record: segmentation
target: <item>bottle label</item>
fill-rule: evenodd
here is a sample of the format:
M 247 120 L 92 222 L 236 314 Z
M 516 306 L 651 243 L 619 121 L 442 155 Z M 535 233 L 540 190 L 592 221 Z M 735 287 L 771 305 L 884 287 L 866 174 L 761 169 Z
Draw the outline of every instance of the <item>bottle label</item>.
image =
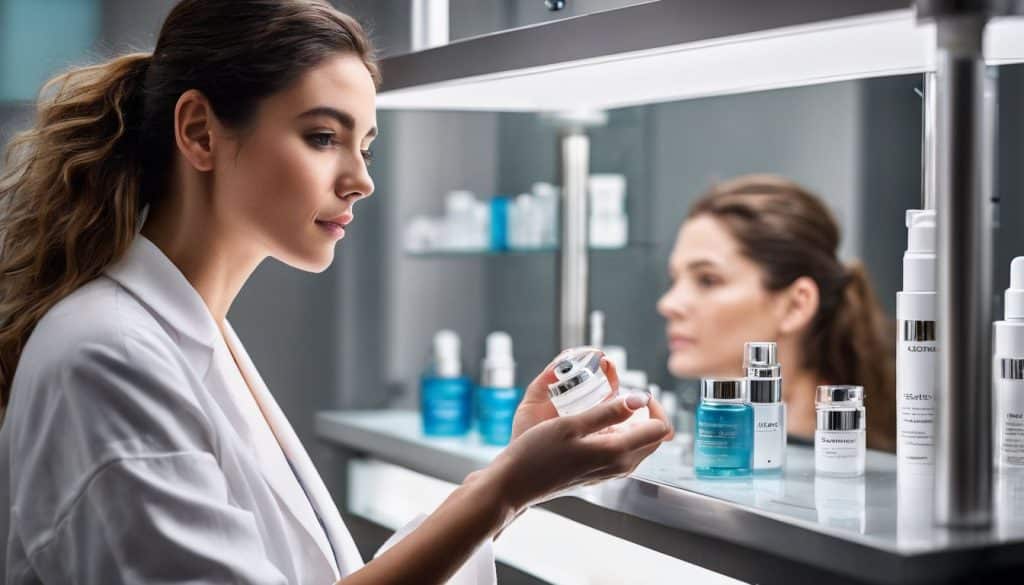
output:
M 785 406 L 781 404 L 753 404 L 754 426 L 754 446 L 753 465 L 755 470 L 776 469 L 783 467 L 785 458 L 786 436 Z
M 900 463 L 934 465 L 937 377 L 938 361 L 937 344 L 934 340 L 934 321 L 902 321 L 903 337 L 899 342 L 897 356 L 897 452 Z
M 864 431 L 826 431 L 818 430 L 815 434 L 815 463 L 816 471 L 832 474 L 855 475 L 863 473 L 865 462 L 866 437 Z
M 1024 467 L 1024 380 L 996 379 L 996 410 L 997 446 L 998 462 L 1001 467 Z

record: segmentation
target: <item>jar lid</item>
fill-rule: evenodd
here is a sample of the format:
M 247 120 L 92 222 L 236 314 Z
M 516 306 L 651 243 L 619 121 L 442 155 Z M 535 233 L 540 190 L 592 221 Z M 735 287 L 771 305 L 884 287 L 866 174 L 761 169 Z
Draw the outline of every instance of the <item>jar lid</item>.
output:
M 746 379 L 742 378 L 704 378 L 701 382 L 701 395 L 703 400 L 745 402 L 747 398 L 747 388 Z
M 864 394 L 864 390 L 862 386 L 850 385 L 822 385 L 817 387 L 816 400 L 817 405 L 824 408 L 833 407 L 859 407 L 863 406 Z

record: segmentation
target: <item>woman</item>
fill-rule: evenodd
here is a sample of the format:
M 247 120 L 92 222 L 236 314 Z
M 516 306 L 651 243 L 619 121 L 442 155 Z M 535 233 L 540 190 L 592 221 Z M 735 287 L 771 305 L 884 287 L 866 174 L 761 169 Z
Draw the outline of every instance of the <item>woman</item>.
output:
M 783 397 L 787 406 L 788 431 L 794 438 L 812 440 L 815 427 L 814 390 L 819 384 L 856 384 L 865 386 L 868 445 L 876 449 L 895 449 L 895 388 L 893 330 L 873 294 L 866 271 L 859 261 L 846 266 L 836 258 L 841 233 L 831 213 L 817 197 L 792 181 L 769 175 L 746 175 L 714 186 L 694 204 L 680 230 L 668 265 L 673 285 L 658 303 L 658 311 L 666 318 L 670 351 L 668 368 L 677 377 L 741 376 L 743 344 L 748 341 L 777 341 L 784 379 Z
M 134 54 L 63 75 L 44 91 L 35 128 L 14 141 L 11 168 L 0 184 L 0 271 L 0 397 L 6 407 L 0 437 L 0 561 L 7 583 L 333 583 L 440 583 L 530 503 L 569 486 L 626 474 L 672 433 L 657 403 L 649 402 L 654 420 L 625 430 L 602 431 L 647 403 L 645 399 L 610 400 L 579 416 L 558 418 L 544 388 L 555 379 L 549 367 L 531 384 L 516 416 L 513 442 L 489 467 L 471 475 L 418 529 L 365 566 L 321 480 L 225 318 L 237 293 L 260 262 L 270 256 L 306 271 L 324 271 L 354 217 L 353 206 L 374 191 L 367 167 L 374 135 L 377 71 L 368 41 L 358 23 L 319 0 L 183 0 L 167 16 L 153 54 Z

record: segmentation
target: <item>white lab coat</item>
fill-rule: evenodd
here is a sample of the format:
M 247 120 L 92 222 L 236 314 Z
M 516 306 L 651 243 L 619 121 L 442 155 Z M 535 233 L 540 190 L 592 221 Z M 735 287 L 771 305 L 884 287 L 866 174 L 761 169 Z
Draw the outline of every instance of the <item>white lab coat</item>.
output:
M 8 585 L 31 583 L 78 583 L 82 584 L 163 583 L 329 584 L 361 567 L 363 561 L 315 467 L 228 324 L 227 339 L 239 360 L 237 368 L 224 339 L 201 297 L 159 248 L 140 234 L 121 261 L 53 307 L 38 324 L 25 347 L 14 378 L 11 400 L 0 435 L 0 567 Z M 487 542 L 451 582 L 483 585 L 495 582 L 491 544 Z

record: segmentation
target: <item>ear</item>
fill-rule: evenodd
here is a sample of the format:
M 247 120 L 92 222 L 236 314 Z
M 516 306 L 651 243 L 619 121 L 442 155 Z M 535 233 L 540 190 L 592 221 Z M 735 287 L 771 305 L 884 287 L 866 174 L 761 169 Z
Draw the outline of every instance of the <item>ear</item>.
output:
M 174 131 L 176 144 L 188 165 L 201 172 L 212 171 L 214 164 L 213 150 L 215 143 L 214 137 L 217 121 L 207 98 L 197 90 L 192 89 L 183 93 L 176 102 L 174 117 Z
M 813 279 L 805 275 L 797 279 L 785 289 L 778 293 L 780 318 L 779 325 L 779 335 L 792 335 L 800 332 L 808 327 L 816 314 L 820 303 L 820 298 L 818 286 Z

